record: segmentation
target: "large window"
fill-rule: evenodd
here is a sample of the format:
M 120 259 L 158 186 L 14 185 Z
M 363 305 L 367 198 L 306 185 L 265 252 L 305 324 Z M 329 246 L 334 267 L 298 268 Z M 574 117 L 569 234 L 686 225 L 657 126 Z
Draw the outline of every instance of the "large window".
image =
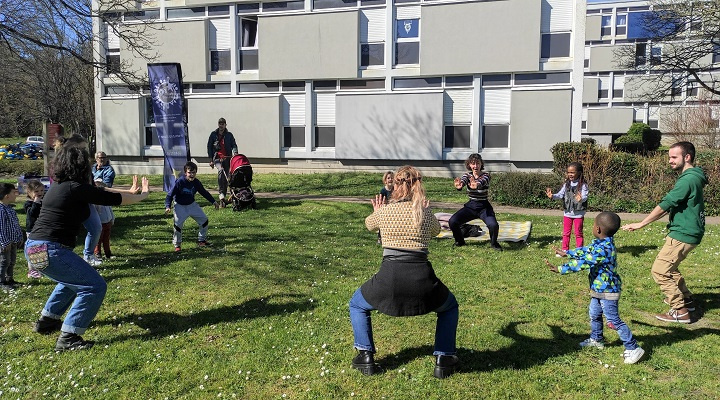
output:
M 226 18 L 219 18 L 215 19 L 211 19 L 208 24 L 209 36 L 210 60 L 211 72 L 228 71 L 231 69 L 231 28 L 230 19 Z
M 239 70 L 257 70 L 259 66 L 258 59 L 258 19 L 257 15 L 243 15 L 238 18 L 239 35 L 238 39 L 239 47 L 239 54 L 238 58 Z
M 570 57 L 570 51 L 571 33 L 554 33 L 552 34 L 543 34 L 541 42 L 541 58 Z
M 618 14 L 616 15 L 616 19 L 615 32 L 616 36 L 623 36 L 627 34 L 627 14 Z
M 395 56 L 394 65 L 414 65 L 419 64 L 420 40 L 420 6 L 406 6 L 404 7 L 396 7 L 395 34 Z
M 601 35 L 604 36 L 610 36 L 612 32 L 612 15 L 603 15 L 601 18 Z
M 360 11 L 360 67 L 379 66 L 384 66 L 385 60 L 384 58 L 385 46 L 384 42 L 385 38 L 385 20 L 386 8 L 376 8 L 374 9 L 365 9 Z

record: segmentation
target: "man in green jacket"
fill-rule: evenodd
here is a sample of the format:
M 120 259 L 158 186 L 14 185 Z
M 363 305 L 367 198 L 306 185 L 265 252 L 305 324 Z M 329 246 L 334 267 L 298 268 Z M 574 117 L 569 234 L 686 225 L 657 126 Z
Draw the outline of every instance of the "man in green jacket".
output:
M 687 288 L 683 277 L 678 268 L 681 261 L 701 242 L 705 228 L 705 220 L 703 190 L 708 181 L 702 169 L 694 166 L 695 152 L 694 144 L 687 142 L 679 142 L 672 145 L 669 150 L 669 163 L 673 170 L 678 171 L 680 174 L 674 187 L 653 210 L 641 222 L 624 225 L 622 229 L 628 231 L 640 229 L 669 213 L 668 233 L 666 240 L 651 269 L 652 275 L 666 297 L 664 302 L 672 307 L 667 313 L 655 315 L 657 319 L 670 322 L 691 323 L 690 312 L 695 310 L 691 292 Z

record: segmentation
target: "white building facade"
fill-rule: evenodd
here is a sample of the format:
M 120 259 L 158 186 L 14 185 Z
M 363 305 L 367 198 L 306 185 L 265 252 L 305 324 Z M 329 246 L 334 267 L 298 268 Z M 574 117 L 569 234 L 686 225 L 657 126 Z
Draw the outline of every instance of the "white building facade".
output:
M 615 22 L 628 6 L 586 7 L 584 0 L 514 0 L 492 1 L 415 0 L 299 0 L 275 2 L 236 2 L 200 0 L 160 0 L 139 2 L 136 9 L 116 14 L 126 25 L 151 20 L 158 29 L 151 32 L 157 57 L 153 62 L 180 62 L 187 105 L 191 156 L 202 166 L 207 165 L 206 142 L 219 117 L 225 117 L 242 153 L 248 156 L 256 170 L 298 172 L 365 170 L 377 171 L 408 163 L 421 167 L 427 175 L 452 175 L 464 170 L 463 162 L 471 153 L 480 152 L 489 170 L 547 170 L 552 167 L 551 147 L 558 142 L 579 141 L 583 134 L 603 139 L 628 128 L 634 119 L 648 120 L 653 113 L 639 111 L 640 105 L 615 96 L 624 75 L 597 65 L 595 59 L 619 38 L 617 22 L 609 33 L 594 39 L 597 16 L 602 30 L 608 13 Z M 147 75 L 146 60 L 138 57 L 111 29 L 96 22 L 95 32 L 103 38 L 96 51 L 107 58 L 108 68 L 96 80 L 97 148 L 111 155 L 118 173 L 162 173 L 162 151 L 156 138 L 148 88 L 127 86 L 114 77 L 120 64 Z

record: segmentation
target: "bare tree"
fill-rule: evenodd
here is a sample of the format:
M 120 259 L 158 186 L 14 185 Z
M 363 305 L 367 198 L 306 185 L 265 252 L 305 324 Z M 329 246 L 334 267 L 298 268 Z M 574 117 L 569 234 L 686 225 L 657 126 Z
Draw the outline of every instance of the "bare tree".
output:
M 649 0 L 651 10 L 643 13 L 641 18 L 632 22 L 641 24 L 635 30 L 640 32 L 634 44 L 618 46 L 615 55 L 616 64 L 624 69 L 637 71 L 643 73 L 642 79 L 636 81 L 642 92 L 641 100 L 653 101 L 666 100 L 672 96 L 676 96 L 688 85 L 702 88 L 711 94 L 720 95 L 720 70 L 714 62 L 720 59 L 720 0 Z
M 665 129 L 665 134 L 673 138 L 674 141 L 689 141 L 694 142 L 703 147 L 711 148 L 715 149 L 720 148 L 720 134 L 718 131 L 718 120 L 720 117 L 720 105 L 715 101 L 710 100 L 706 98 L 702 98 L 701 100 L 692 106 L 670 108 L 665 111 L 661 117 L 661 121 Z

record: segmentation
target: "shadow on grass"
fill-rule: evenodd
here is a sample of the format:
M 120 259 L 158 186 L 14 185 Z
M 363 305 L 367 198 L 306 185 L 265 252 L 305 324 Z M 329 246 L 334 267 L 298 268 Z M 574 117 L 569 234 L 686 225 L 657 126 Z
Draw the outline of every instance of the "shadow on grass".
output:
M 110 321 L 97 321 L 96 325 L 110 325 L 117 327 L 122 324 L 133 324 L 147 331 L 141 334 L 121 335 L 114 338 L 110 342 L 141 338 L 147 339 L 168 336 L 211 325 L 291 313 L 297 311 L 304 312 L 316 307 L 306 300 L 306 296 L 294 295 L 282 295 L 285 297 L 302 298 L 304 301 L 294 301 L 282 303 L 267 303 L 272 296 L 247 300 L 239 305 L 222 307 L 203 311 L 189 315 L 184 315 L 168 312 L 133 313 L 122 319 Z
M 523 335 L 517 331 L 517 327 L 525 322 L 520 321 L 508 323 L 500 332 L 501 335 L 514 340 L 513 344 L 504 348 L 493 350 L 480 350 L 465 348 L 458 348 L 458 354 L 461 362 L 457 373 L 463 373 L 481 371 L 489 371 L 499 369 L 527 369 L 545 362 L 551 358 L 580 350 L 576 345 L 587 335 L 577 335 L 568 333 L 558 326 L 549 326 L 553 337 L 549 339 L 535 338 Z M 433 347 L 428 345 L 405 349 L 398 353 L 388 355 L 377 361 L 385 369 L 395 369 L 415 359 L 432 355 Z
M 545 247 L 549 247 L 550 244 L 561 242 L 561 235 L 555 236 L 551 236 L 545 235 L 543 236 L 532 236 L 528 238 L 528 243 L 533 243 L 542 248 Z
M 620 254 L 627 253 L 634 257 L 638 257 L 649 251 L 653 250 L 657 250 L 658 247 L 653 245 L 637 245 L 633 246 L 619 246 L 617 249 Z
M 657 329 L 658 328 L 665 330 L 664 333 L 653 335 L 644 335 L 638 338 L 641 343 L 643 348 L 646 352 L 646 359 L 651 353 L 654 348 L 671 345 L 678 342 L 693 340 L 706 335 L 720 335 L 720 329 L 708 328 L 692 328 L 693 323 L 689 325 L 679 324 L 670 325 L 666 323 L 658 321 L 659 324 L 666 324 L 661 326 L 633 320 L 631 325 L 640 325 Z M 692 322 L 697 322 L 695 315 Z

